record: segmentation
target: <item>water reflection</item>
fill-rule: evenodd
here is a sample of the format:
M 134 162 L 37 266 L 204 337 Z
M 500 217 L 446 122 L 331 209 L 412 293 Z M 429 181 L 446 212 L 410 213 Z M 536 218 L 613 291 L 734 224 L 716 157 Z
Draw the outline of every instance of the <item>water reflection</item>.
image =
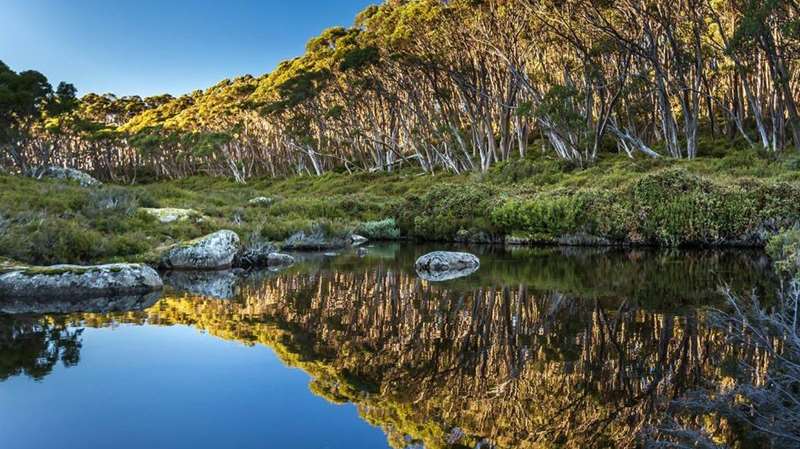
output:
M 332 401 L 356 403 L 363 418 L 383 428 L 392 446 L 536 448 L 543 447 L 595 448 L 636 446 L 638 432 L 654 422 L 670 400 L 698 384 L 723 379 L 732 360 L 746 359 L 755 366 L 767 363 L 760 354 L 744 353 L 704 325 L 706 305 L 720 305 L 719 285 L 726 282 L 739 289 L 769 292 L 776 288 L 764 256 L 741 252 L 564 251 L 555 249 L 507 251 L 489 248 L 471 250 L 481 253 L 482 269 L 472 277 L 441 284 L 426 283 L 413 273 L 413 261 L 429 248 L 392 246 L 373 247 L 365 259 L 352 254 L 333 259 L 311 257 L 285 272 L 253 274 L 238 281 L 225 302 L 196 295 L 196 285 L 168 295 L 144 311 L 75 314 L 64 318 L 74 325 L 68 328 L 48 317 L 8 318 L 2 323 L 2 378 L 22 374 L 41 377 L 59 358 L 66 364 L 77 363 L 81 326 L 102 327 L 120 323 L 156 325 L 191 325 L 221 338 L 271 346 L 286 364 L 304 369 L 313 377 L 311 391 Z M 31 360 L 47 360 L 40 368 Z

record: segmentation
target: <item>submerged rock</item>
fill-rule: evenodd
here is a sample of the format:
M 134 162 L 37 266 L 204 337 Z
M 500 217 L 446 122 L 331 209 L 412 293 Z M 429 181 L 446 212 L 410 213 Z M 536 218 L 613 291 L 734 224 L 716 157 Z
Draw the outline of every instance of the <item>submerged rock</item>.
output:
M 95 298 L 144 294 L 160 290 L 163 284 L 157 272 L 148 266 L 140 264 L 116 264 L 92 266 L 60 265 L 45 267 L 13 266 L 5 262 L 0 268 L 0 299 L 17 298 L 45 298 L 56 299 L 70 297 Z
M 316 251 L 341 249 L 348 246 L 348 240 L 338 237 L 331 237 L 320 231 L 316 231 L 308 234 L 304 231 L 299 231 L 285 240 L 282 246 L 283 250 L 306 251 Z
M 215 270 L 231 268 L 233 261 L 240 248 L 240 241 L 238 236 L 235 232 L 228 230 L 224 230 L 187 242 L 181 243 L 170 248 L 162 255 L 160 265 L 164 268 L 182 270 Z
M 186 293 L 214 299 L 231 299 L 237 294 L 237 285 L 240 280 L 239 273 L 242 270 L 226 270 L 222 271 L 173 271 L 164 274 L 164 283 L 172 289 L 180 293 Z
M 191 209 L 167 208 L 140 208 L 141 211 L 155 218 L 164 224 L 176 222 L 187 221 L 194 218 L 200 218 L 202 215 L 195 210 Z
M 76 169 L 53 166 L 39 166 L 29 169 L 28 176 L 38 179 L 51 179 L 71 181 L 75 181 L 84 187 L 94 187 L 101 186 L 103 182 L 101 182 L 90 175 L 86 173 Z
M 417 272 L 420 277 L 426 280 L 437 282 L 454 279 L 470 275 L 479 269 L 480 263 L 478 257 L 472 254 L 463 252 L 449 252 L 439 251 L 427 254 L 416 260 L 415 267 Z

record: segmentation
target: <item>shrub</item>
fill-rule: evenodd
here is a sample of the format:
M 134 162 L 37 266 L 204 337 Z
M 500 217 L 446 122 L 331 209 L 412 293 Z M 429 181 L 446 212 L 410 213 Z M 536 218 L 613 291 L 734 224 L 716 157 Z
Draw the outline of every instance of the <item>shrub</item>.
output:
M 382 220 L 365 222 L 357 227 L 356 232 L 372 240 L 394 240 L 399 238 L 401 234 L 395 219 L 391 218 L 389 218 Z
M 767 252 L 773 260 L 777 269 L 782 272 L 789 273 L 795 273 L 800 271 L 800 228 L 796 228 L 784 231 L 770 238 L 767 245 Z
M 754 196 L 744 189 L 717 184 L 681 169 L 668 169 L 644 177 L 634 184 L 631 193 L 631 210 L 636 220 L 633 224 L 633 232 L 647 241 L 669 245 L 677 245 L 689 243 L 714 243 L 724 240 L 736 240 L 742 238 L 756 227 L 757 215 L 756 202 Z
M 397 212 L 401 229 L 408 234 L 428 240 L 452 240 L 460 230 L 477 230 L 491 233 L 495 230 L 491 221 L 491 211 L 497 202 L 495 188 L 484 184 L 452 184 L 446 183 L 433 186 L 420 197 L 411 199 Z

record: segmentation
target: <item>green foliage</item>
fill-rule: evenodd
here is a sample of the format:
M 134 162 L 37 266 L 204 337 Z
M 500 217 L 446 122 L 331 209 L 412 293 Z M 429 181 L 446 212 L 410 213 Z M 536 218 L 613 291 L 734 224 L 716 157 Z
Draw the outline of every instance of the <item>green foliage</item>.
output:
M 410 235 L 427 240 L 452 240 L 460 230 L 470 231 L 477 230 L 494 233 L 494 228 L 490 219 L 490 213 L 496 202 L 496 192 L 493 187 L 486 185 L 464 184 L 437 184 L 430 187 L 428 191 L 419 197 L 410 199 L 398 213 L 401 230 Z
M 370 221 L 360 224 L 356 229 L 356 233 L 357 233 L 372 240 L 391 240 L 398 239 L 401 234 L 396 222 L 395 218 L 389 218 L 379 221 Z
M 767 252 L 773 260 L 777 269 L 788 274 L 792 274 L 800 272 L 800 228 L 793 228 L 777 234 L 768 241 L 767 248 Z

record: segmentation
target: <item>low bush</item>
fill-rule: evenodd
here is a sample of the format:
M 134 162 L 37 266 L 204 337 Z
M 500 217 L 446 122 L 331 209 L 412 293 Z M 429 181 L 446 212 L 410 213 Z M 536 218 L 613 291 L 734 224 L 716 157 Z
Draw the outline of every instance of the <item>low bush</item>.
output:
M 356 229 L 356 233 L 357 233 L 372 240 L 397 240 L 401 235 L 400 231 L 394 218 L 388 218 L 380 221 L 370 221 L 360 224 Z

